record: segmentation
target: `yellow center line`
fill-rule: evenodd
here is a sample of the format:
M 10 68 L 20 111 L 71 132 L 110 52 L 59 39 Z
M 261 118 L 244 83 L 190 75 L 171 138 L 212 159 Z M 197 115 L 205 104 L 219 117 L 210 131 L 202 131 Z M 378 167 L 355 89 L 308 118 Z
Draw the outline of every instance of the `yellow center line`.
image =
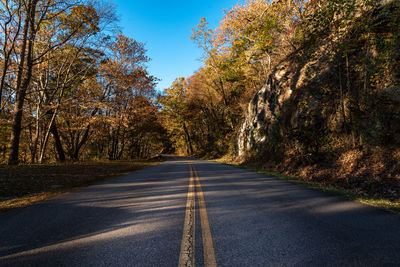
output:
M 217 263 L 214 249 L 213 240 L 210 228 L 204 197 L 199 177 L 195 167 L 191 165 L 193 173 L 195 174 L 196 189 L 197 197 L 199 204 L 199 208 L 201 221 L 202 239 L 203 243 L 203 247 L 204 265 L 208 267 L 208 266 L 212 267 L 217 266 Z
M 217 265 L 212 236 L 209 223 L 206 207 L 204 196 L 198 174 L 194 166 L 189 162 L 186 163 L 190 166 L 190 177 L 186 208 L 185 219 L 178 266 L 181 267 L 186 266 L 195 266 L 195 210 L 196 194 L 197 196 L 200 215 L 203 249 L 204 265 L 208 267 L 216 267 Z
M 188 192 L 187 196 L 187 200 L 185 218 L 180 254 L 178 267 L 188 266 L 195 266 L 195 198 L 194 177 L 192 169 L 190 169 L 190 179 Z

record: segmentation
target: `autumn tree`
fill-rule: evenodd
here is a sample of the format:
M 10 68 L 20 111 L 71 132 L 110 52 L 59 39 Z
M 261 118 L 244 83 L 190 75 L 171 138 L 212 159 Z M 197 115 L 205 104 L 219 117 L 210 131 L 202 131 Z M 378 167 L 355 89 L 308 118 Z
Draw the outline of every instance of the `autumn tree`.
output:
M 148 60 L 143 44 L 121 34 L 115 23 L 116 19 L 112 5 L 99 1 L 91 1 L 84 3 L 72 0 L 32 0 L 10 1 L 2 1 L 0 18 L 3 22 L 1 34 L 1 60 L 2 70 L 0 95 L 1 121 L 1 142 L 0 151 L 4 161 L 7 144 L 9 144 L 8 164 L 17 164 L 21 155 L 23 162 L 40 163 L 52 158 L 61 161 L 68 159 L 77 160 L 89 155 L 87 141 L 96 134 L 108 131 L 107 153 L 110 160 L 127 156 L 127 148 L 133 150 L 128 134 L 140 136 L 149 141 L 137 143 L 142 157 L 148 155 L 152 145 L 158 142 L 151 135 L 159 135 L 163 130 L 160 126 L 156 132 L 137 125 L 134 120 L 151 121 L 157 126 L 154 98 L 156 78 L 150 75 L 145 68 Z M 144 119 L 145 110 L 149 112 L 149 120 Z M 138 113 L 134 107 L 143 110 Z M 53 153 L 49 153 L 49 145 Z M 146 130 L 150 135 L 143 134 Z
M 109 43 L 99 63 L 96 74 L 84 83 L 79 85 L 74 91 L 73 101 L 69 102 L 61 116 L 64 123 L 62 136 L 67 145 L 69 156 L 75 160 L 79 159 L 80 150 L 87 143 L 89 136 L 98 135 L 95 139 L 105 142 L 106 147 L 92 143 L 92 147 L 97 147 L 103 156 L 105 152 L 109 159 L 118 159 L 123 156 L 131 141 L 128 137 L 130 121 L 140 119 L 135 117 L 133 107 L 140 96 L 150 100 L 153 96 L 156 79 L 147 72 L 145 64 L 148 60 L 143 44 L 123 35 L 119 34 L 116 39 Z M 84 101 L 87 105 L 81 105 Z
M 22 18 L 21 29 L 18 33 L 16 38 L 19 48 L 13 50 L 18 61 L 16 63 L 15 83 L 13 83 L 12 89 L 15 95 L 10 143 L 10 151 L 8 160 L 9 164 L 16 164 L 18 161 L 21 132 L 25 99 L 27 94 L 31 88 L 32 75 L 37 65 L 41 63 L 52 51 L 60 50 L 68 42 L 96 24 L 96 15 L 93 9 L 89 5 L 85 7 L 78 2 L 68 1 L 47 1 L 29 0 L 17 2 L 20 12 Z M 43 44 L 41 41 L 42 36 L 47 41 Z
M 184 144 L 186 149 L 186 153 L 191 154 L 193 153 L 193 149 L 192 138 L 191 134 L 188 129 L 188 121 L 187 114 L 189 110 L 187 105 L 188 99 L 187 92 L 185 88 L 185 78 L 177 78 L 173 83 L 170 88 L 165 89 L 163 95 L 160 96 L 159 102 L 162 107 L 162 116 L 164 116 L 164 121 L 166 125 L 169 130 L 171 135 L 177 138 L 175 141 L 178 145 L 178 147 Z

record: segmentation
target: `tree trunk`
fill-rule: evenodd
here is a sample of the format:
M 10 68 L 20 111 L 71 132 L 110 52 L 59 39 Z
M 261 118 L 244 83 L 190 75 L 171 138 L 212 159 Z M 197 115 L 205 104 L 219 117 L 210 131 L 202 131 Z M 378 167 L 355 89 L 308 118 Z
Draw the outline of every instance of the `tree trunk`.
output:
M 48 129 L 45 134 L 41 151 L 40 150 L 39 163 L 42 163 L 44 158 L 44 156 L 47 146 L 48 141 L 51 131 L 52 128 L 55 121 L 55 118 L 58 112 L 59 104 L 55 110 L 49 110 L 47 113 L 47 117 L 50 117 L 50 123 L 49 121 Z
M 73 157 L 74 160 L 78 160 L 79 158 L 79 152 L 82 147 L 86 142 L 89 136 L 90 128 L 90 123 L 86 128 L 84 134 L 81 139 L 80 142 L 78 142 L 74 152 Z M 79 138 L 76 139 L 79 140 Z
M 123 133 L 121 137 L 121 147 L 119 151 L 117 153 L 116 159 L 118 159 L 118 160 L 122 157 L 125 147 L 125 131 L 123 131 Z
M 10 49 L 7 52 L 8 38 L 8 33 L 9 33 L 7 29 L 9 23 L 11 23 L 12 19 L 11 15 L 9 12 L 10 17 L 8 21 L 5 23 L 4 28 L 4 37 L 3 54 L 4 58 L 3 71 L 0 84 L 0 112 L 2 112 L 4 107 L 2 99 L 3 91 L 4 91 L 5 81 L 8 69 L 10 65 L 10 58 L 12 53 L 13 53 L 21 27 L 21 23 L 22 17 L 20 13 L 20 10 L 22 6 L 22 4 L 21 3 L 18 7 L 16 14 L 18 14 L 18 20 L 17 27 L 13 40 L 12 40 Z M 7 3 L 6 1 L 6 5 L 8 5 Z
M 341 111 L 343 122 L 343 129 L 347 130 L 347 125 L 345 111 L 344 99 L 344 95 L 342 81 L 342 73 L 340 63 L 339 61 L 339 84 L 341 101 Z
M 64 162 L 66 158 L 65 157 L 65 153 L 63 148 L 62 145 L 59 134 L 58 135 L 58 130 L 55 122 L 54 122 L 51 127 L 51 133 L 54 139 L 54 143 L 55 147 L 58 157 L 57 156 L 57 161 L 62 162 Z
M 23 108 L 26 92 L 31 80 L 33 63 L 32 60 L 33 47 L 35 38 L 35 29 L 34 25 L 36 10 L 37 0 L 32 0 L 28 2 L 28 8 L 26 17 L 25 21 L 23 38 L 21 46 L 21 58 L 20 63 L 18 69 L 16 89 L 15 91 L 16 95 L 16 99 L 15 103 L 10 142 L 10 150 L 8 162 L 9 165 L 13 165 L 18 164 L 19 150 L 21 130 L 22 121 L 23 113 Z M 23 76 L 25 60 L 25 56 L 27 61 L 27 70 L 25 74 L 25 78 L 21 86 L 21 81 Z M 27 41 L 29 41 L 28 48 L 28 52 L 26 57 L 26 49 Z M 28 28 L 29 30 L 29 39 L 28 36 Z
M 190 155 L 193 154 L 193 149 L 191 139 L 185 122 L 183 122 L 183 127 L 186 137 L 188 146 L 188 150 L 190 151 L 188 151 Z
M 40 127 L 39 123 L 40 121 L 40 102 L 37 106 L 36 113 L 36 119 L 35 132 L 35 136 L 33 141 L 32 148 L 31 162 L 32 164 L 34 163 L 36 159 L 38 142 L 39 141 Z

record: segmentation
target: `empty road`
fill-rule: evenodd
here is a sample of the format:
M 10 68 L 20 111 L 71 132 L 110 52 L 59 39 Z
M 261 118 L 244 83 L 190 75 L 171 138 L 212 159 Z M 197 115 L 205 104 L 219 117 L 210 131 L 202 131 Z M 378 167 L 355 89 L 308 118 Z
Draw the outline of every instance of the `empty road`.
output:
M 400 266 L 400 216 L 396 214 L 264 175 L 205 161 L 172 156 L 164 163 L 93 186 L 24 208 L 0 213 L 0 266 L 229 266 Z

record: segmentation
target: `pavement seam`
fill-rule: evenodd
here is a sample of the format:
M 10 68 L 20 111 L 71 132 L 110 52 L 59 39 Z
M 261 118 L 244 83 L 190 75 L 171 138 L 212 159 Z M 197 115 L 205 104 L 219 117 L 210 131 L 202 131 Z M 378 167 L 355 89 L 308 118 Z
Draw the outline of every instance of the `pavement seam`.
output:
M 188 191 L 185 217 L 183 233 L 181 244 L 180 254 L 178 267 L 195 266 L 195 196 L 194 177 L 192 168 L 190 166 L 190 178 Z

